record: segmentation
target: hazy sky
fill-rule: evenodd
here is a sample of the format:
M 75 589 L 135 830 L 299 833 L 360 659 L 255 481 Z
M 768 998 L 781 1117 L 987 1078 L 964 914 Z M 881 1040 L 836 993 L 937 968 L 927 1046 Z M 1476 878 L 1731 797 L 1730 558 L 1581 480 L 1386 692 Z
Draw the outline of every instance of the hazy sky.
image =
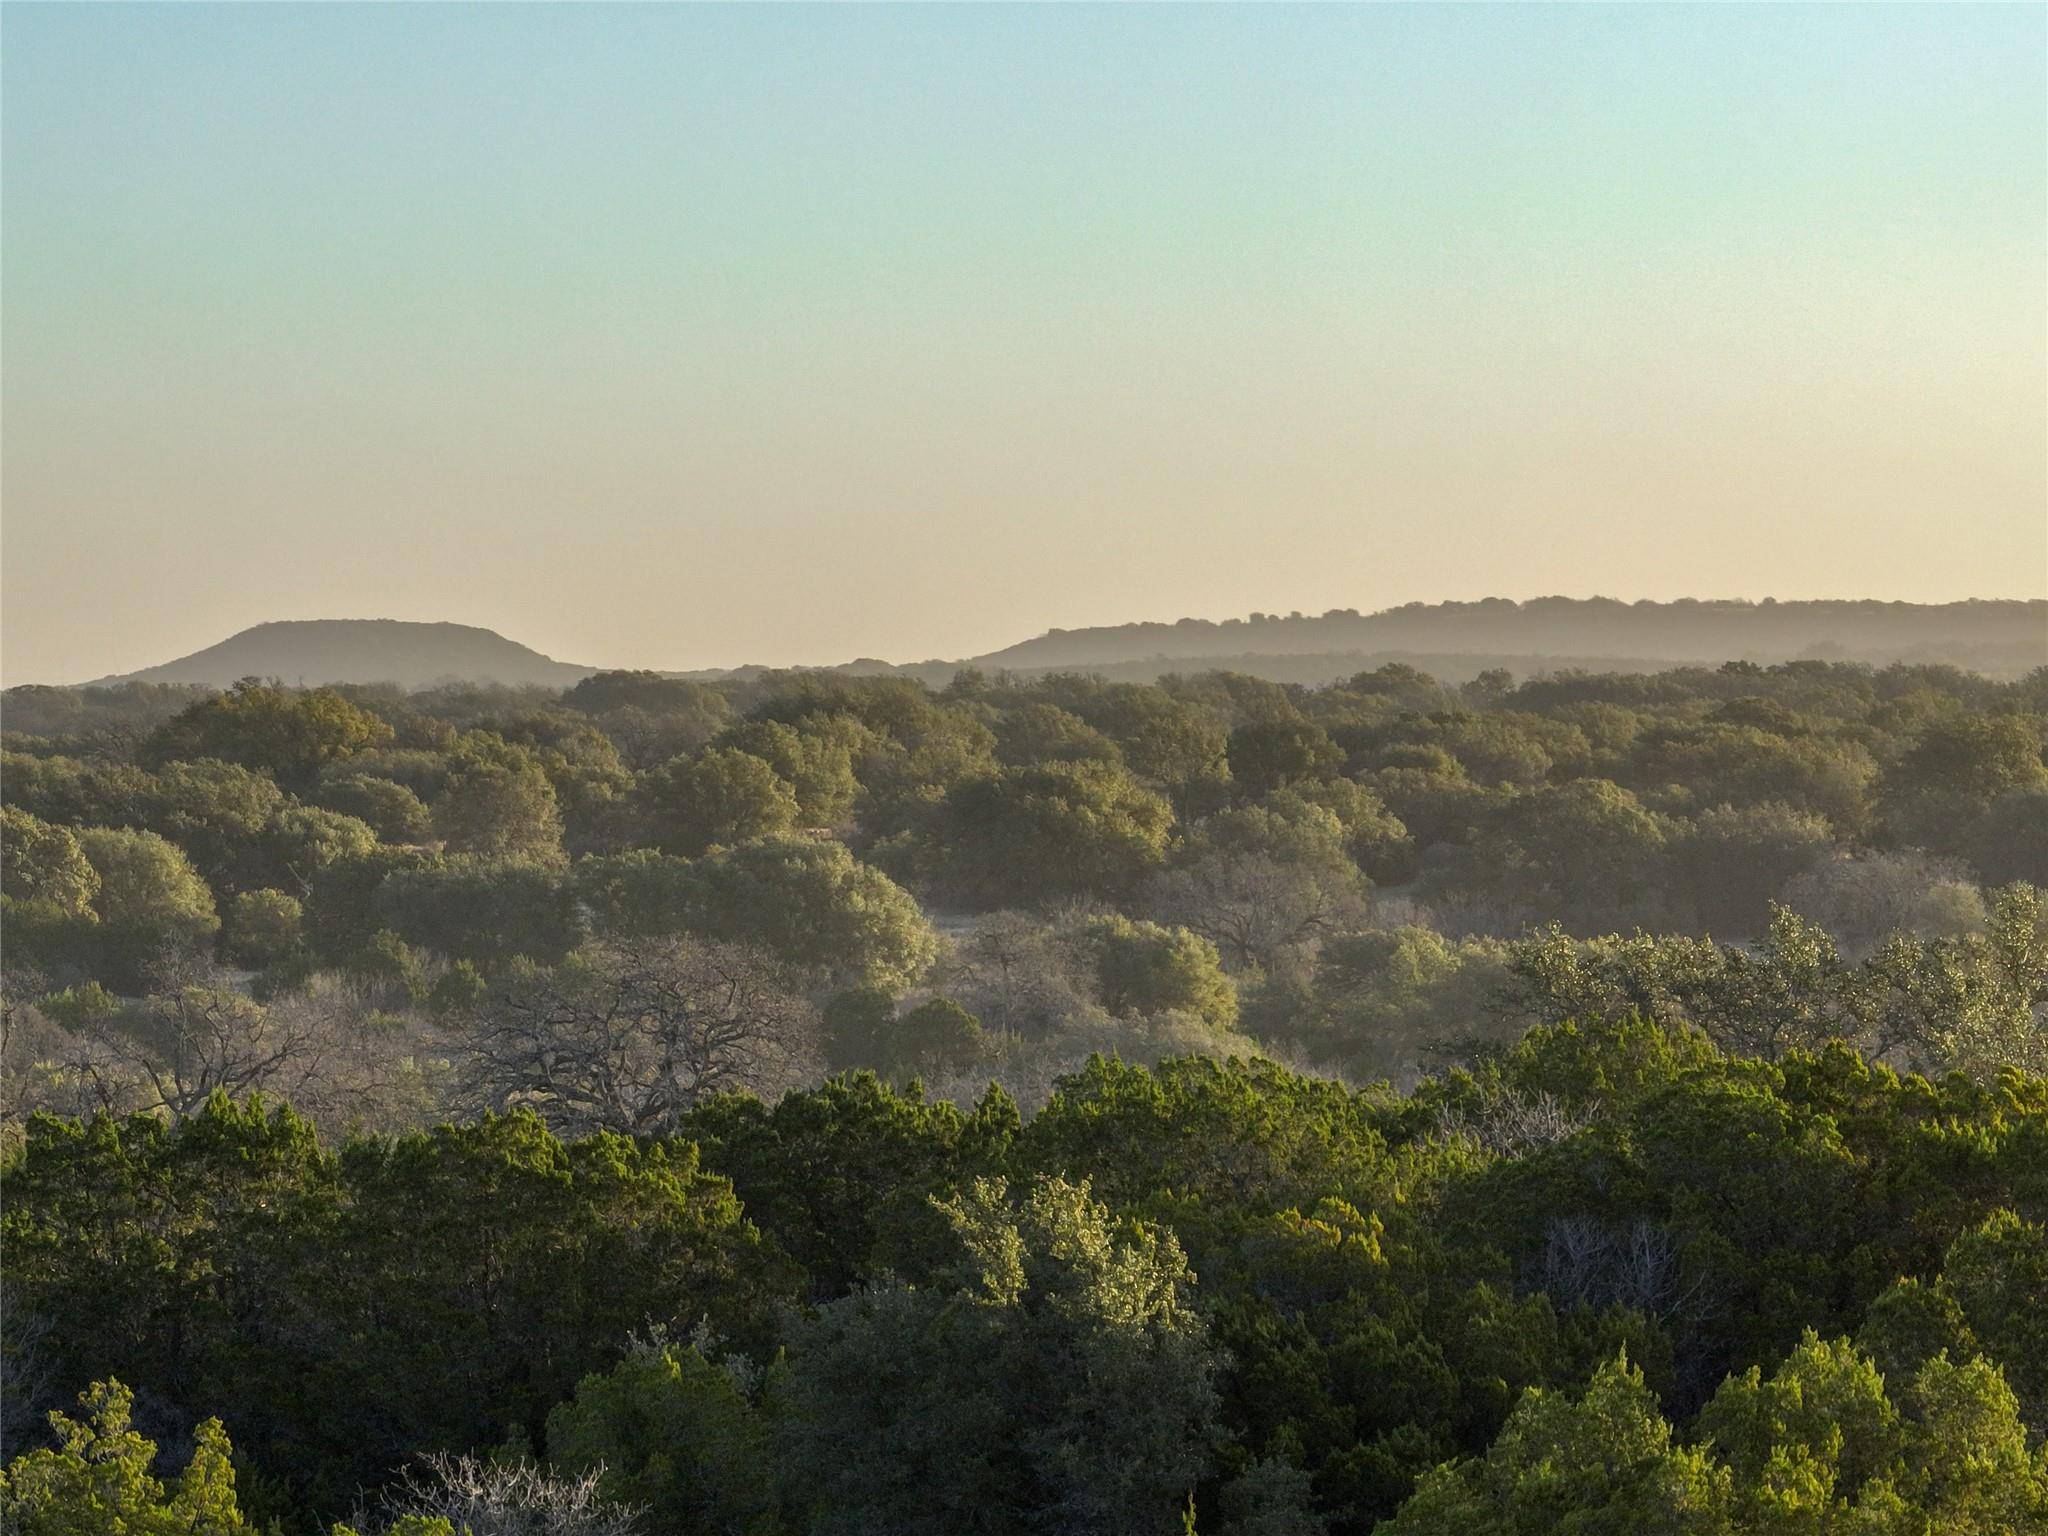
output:
M 383 616 L 483 623 L 570 661 L 661 666 L 969 655 L 1053 626 L 1496 595 L 2030 597 L 2048 593 L 2048 10 L 2038 6 L 1148 8 L 8 6 L 4 9 L 4 669 L 8 681 L 77 679 L 162 661 L 272 617 Z

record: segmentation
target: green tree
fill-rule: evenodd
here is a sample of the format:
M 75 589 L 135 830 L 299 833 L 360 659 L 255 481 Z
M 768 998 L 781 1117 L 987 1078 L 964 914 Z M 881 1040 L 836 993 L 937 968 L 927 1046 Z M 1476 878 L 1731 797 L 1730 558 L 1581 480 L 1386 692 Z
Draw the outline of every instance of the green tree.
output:
M 1343 764 L 1343 753 L 1319 725 L 1302 720 L 1272 720 L 1242 724 L 1229 734 L 1227 756 L 1232 780 L 1246 796 L 1256 798 L 1296 783 L 1334 779 Z
M 613 854 L 588 856 L 576 862 L 571 877 L 577 899 L 589 913 L 596 934 L 610 938 L 639 938 L 678 933 L 688 929 L 702 874 L 694 862 L 645 848 Z
M 1699 1433 L 1732 1470 L 1737 1529 L 1766 1536 L 1803 1530 L 1899 1533 L 1934 1531 L 1980 1536 L 2048 1528 L 2048 1452 L 2030 1449 L 2014 1398 L 1996 1367 L 1980 1359 L 1959 1365 L 1938 1354 L 1890 1390 L 1872 1362 L 1845 1339 L 1825 1344 L 1812 1332 L 1768 1378 L 1757 1368 L 1727 1379 L 1700 1417 Z
M 426 805 L 411 788 L 392 779 L 361 772 L 328 779 L 324 777 L 313 798 L 323 807 L 360 820 L 373 829 L 380 841 L 397 844 L 420 844 L 433 834 L 433 819 Z
M 1048 703 L 1031 703 L 1001 715 L 995 726 L 998 758 L 1006 765 L 1019 766 L 1056 761 L 1120 762 L 1122 755 L 1115 743 L 1074 713 Z
M 771 1451 L 767 1423 L 750 1396 L 747 1363 L 739 1356 L 722 1365 L 709 1361 L 696 1345 L 662 1341 L 639 1343 L 616 1368 L 583 1378 L 573 1399 L 556 1407 L 548 1416 L 546 1438 L 549 1460 L 573 1474 L 600 1472 L 600 1490 L 607 1499 L 643 1509 L 652 1528 L 674 1532 L 717 1532 L 732 1536 L 776 1536 L 781 1530 L 773 1480 L 762 1475 Z
M 1530 1388 L 1484 1458 L 1446 1464 L 1426 1477 L 1396 1515 L 1376 1528 L 1380 1536 L 1548 1536 L 1564 1530 L 1578 1536 L 1641 1536 L 1652 1531 L 1707 1536 L 1729 1531 L 1729 1478 L 1703 1451 L 1678 1445 L 1640 1371 L 1623 1358 L 1600 1368 L 1581 1397 Z
M 1151 905 L 1159 916 L 1189 929 L 1216 946 L 1227 963 L 1238 968 L 1271 968 L 1291 952 L 1358 922 L 1364 915 L 1368 883 L 1347 850 L 1344 827 L 1330 809 L 1287 795 L 1273 806 L 1251 806 L 1222 811 L 1195 825 L 1173 856 L 1171 867 L 1151 886 Z
M 979 1020 L 953 999 L 936 996 L 895 1019 L 887 1037 L 888 1057 L 885 1065 L 901 1074 L 944 1076 L 962 1073 L 972 1068 L 983 1050 L 983 1034 Z
M 94 905 L 102 920 L 112 924 L 145 925 L 192 938 L 208 937 L 218 925 L 211 893 L 182 851 L 155 833 L 89 828 L 80 833 L 78 842 L 99 878 L 100 886 Z
M 1766 919 L 1770 902 L 1780 896 L 1788 882 L 1814 868 L 1834 851 L 1833 833 L 1825 817 L 1775 801 L 1737 807 L 1723 806 L 1708 810 L 1676 828 L 1668 849 L 1673 878 L 1688 896 L 1699 927 L 1728 938 L 1754 932 Z
M 1113 686 L 1089 707 L 1085 717 L 1118 744 L 1129 768 L 1142 779 L 1163 787 L 1183 814 L 1202 785 L 1222 786 L 1227 777 L 1227 731 L 1211 712 L 1157 688 L 1126 684 Z
M 855 773 L 855 760 L 875 744 L 874 733 L 850 717 L 819 714 L 792 726 L 778 721 L 750 721 L 721 733 L 715 747 L 746 752 L 769 764 L 794 795 L 799 822 L 807 827 L 841 826 L 850 816 L 860 787 Z
M 864 982 L 895 988 L 906 986 L 926 970 L 938 950 L 936 936 L 912 897 L 880 871 L 855 859 L 841 843 L 772 837 L 742 844 L 703 864 L 690 925 L 705 936 L 761 946 L 786 962 L 840 983 Z
M 334 689 L 289 690 L 244 678 L 227 692 L 193 704 L 160 728 L 145 745 L 145 756 L 156 763 L 212 757 L 267 773 L 286 786 L 310 785 L 324 765 L 390 742 L 393 734 L 388 724 L 354 705 Z
M 138 989 L 144 976 L 166 950 L 188 951 L 209 941 L 220 925 L 211 891 L 181 850 L 155 833 L 89 827 L 77 839 L 101 883 L 94 905 L 101 922 L 94 936 L 96 963 L 105 970 L 104 978 L 119 989 Z
M 540 1444 L 547 1413 L 587 1375 L 615 1363 L 620 1340 L 655 1323 L 686 1329 L 702 1317 L 751 1348 L 766 1342 L 767 1313 L 788 1285 L 723 1180 L 704 1174 L 694 1145 L 598 1136 L 565 1145 L 526 1113 L 394 1138 L 358 1138 L 327 1148 L 300 1116 L 216 1100 L 174 1128 L 155 1120 L 32 1123 L 0 1186 L 0 1228 L 10 1307 L 44 1318 L 56 1379 L 92 1379 L 117 1360 L 174 1402 L 214 1404 L 268 1475 L 286 1480 L 308 1512 L 331 1515 L 418 1453 L 502 1444 L 513 1431 Z
M 158 1447 L 129 1427 L 134 1394 L 118 1381 L 96 1382 L 79 1397 L 80 1419 L 55 1411 L 49 1416 L 58 1445 L 26 1452 L 0 1470 L 0 1526 L 24 1536 L 228 1536 L 248 1530 L 237 1504 L 230 1446 L 219 1419 L 210 1418 L 197 1425 L 194 1457 L 168 1488 L 150 1473 Z
M 993 1170 L 1014 1136 L 1018 1117 L 1015 1103 L 994 1087 L 971 1112 L 883 1082 L 870 1070 L 833 1077 L 817 1087 L 785 1094 L 771 1107 L 752 1097 L 726 1094 L 690 1114 L 684 1130 L 702 1145 L 707 1168 L 731 1179 L 749 1218 L 805 1268 L 813 1297 L 842 1296 L 861 1279 L 918 1268 L 945 1226 L 929 1197 L 951 1194 L 964 1176 Z
M 222 944 L 230 958 L 253 969 L 262 969 L 288 957 L 297 950 L 302 940 L 303 904 L 286 893 L 271 888 L 240 893 L 230 902 L 222 933 Z
M 857 985 L 837 991 L 826 1003 L 821 1014 L 821 1046 L 827 1067 L 836 1072 L 857 1068 L 885 1069 L 890 1048 L 889 1039 L 897 1019 L 897 995 L 888 988 L 872 985 Z
M 652 841 L 665 852 L 696 857 L 714 846 L 727 846 L 790 830 L 799 824 L 800 809 L 794 790 L 765 759 L 737 748 L 713 747 L 692 758 L 677 758 L 645 780 L 641 794 L 642 812 Z
M 1513 796 L 1497 807 L 1474 841 L 1472 863 L 1464 877 L 1477 892 L 1502 902 L 1526 920 L 1555 921 L 1580 934 L 1642 924 L 1653 912 L 1651 905 L 1667 835 L 1667 825 L 1627 790 L 1604 780 L 1588 779 Z
M 1172 1235 L 1141 1225 L 1120 1227 L 1082 1186 L 1047 1178 L 1013 1200 L 1002 1180 L 982 1181 L 944 1207 L 957 1257 L 945 1279 L 929 1288 L 885 1285 L 828 1304 L 790 1332 L 780 1439 L 792 1500 L 811 1531 L 1020 1532 L 1051 1527 L 1074 1533 L 1168 1530 L 1208 1465 L 1213 1436 L 1215 1362 L 1191 1294 L 1193 1277 Z
M 432 808 L 434 829 L 451 852 L 495 859 L 516 859 L 552 862 L 562 858 L 562 825 L 554 788 L 533 753 L 487 733 L 473 733 L 451 757 L 452 774 Z
M 1357 1077 L 1392 1075 L 1428 1062 L 1458 1042 L 1499 1033 L 1491 1010 L 1507 979 L 1503 945 L 1487 940 L 1452 941 L 1426 928 L 1408 926 L 1339 934 L 1319 948 L 1307 1004 L 1292 1017 L 1261 1024 L 1266 1032 L 1292 1041 L 1317 1059 L 1342 1064 Z
M 1968 846 L 1982 821 L 2000 802 L 2048 788 L 2048 767 L 2043 760 L 2043 728 L 2039 716 L 1954 712 L 1931 722 L 1885 774 L 1878 793 L 1883 829 L 1895 843 L 1917 845 L 1944 852 Z
M 0 859 L 0 891 L 11 901 L 42 901 L 67 917 L 85 917 L 92 913 L 102 880 L 71 829 L 51 825 L 11 805 L 0 807 L 0 837 L 4 837 L 4 859 Z
M 1071 896 L 1127 894 L 1161 863 L 1173 819 L 1168 803 L 1116 766 L 1092 762 L 1042 764 L 966 781 L 954 787 L 941 806 L 926 852 L 938 883 L 959 899 L 985 911 L 1008 906 L 1043 906 Z
M 558 963 L 584 940 L 584 928 L 571 882 L 553 864 L 459 859 L 415 868 L 395 870 L 383 879 L 371 897 L 374 920 L 407 942 L 451 959 L 467 959 L 486 966 L 519 957 L 545 964 Z
M 1187 930 L 1110 916 L 1092 920 L 1085 929 L 1103 1005 L 1115 1013 L 1183 1012 L 1219 1030 L 1235 1026 L 1238 1010 L 1236 989 L 1224 973 L 1215 944 Z
M 2029 1420 L 2040 1430 L 2048 1419 L 2048 1227 L 2025 1220 L 2011 1210 L 2000 1210 L 1955 1240 L 1946 1255 L 1939 1282 L 1943 1291 L 1954 1298 L 1974 1340 L 2004 1367 L 2006 1377 Z

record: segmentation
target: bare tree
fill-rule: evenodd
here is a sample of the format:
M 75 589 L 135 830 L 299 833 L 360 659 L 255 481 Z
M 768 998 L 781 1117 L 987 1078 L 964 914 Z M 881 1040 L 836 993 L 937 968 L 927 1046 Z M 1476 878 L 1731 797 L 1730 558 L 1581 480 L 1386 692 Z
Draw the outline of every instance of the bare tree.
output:
M 141 1005 L 110 1016 L 93 1031 L 114 1062 L 144 1088 L 152 1102 L 179 1120 L 197 1113 L 216 1090 L 236 1099 L 254 1091 L 282 1091 L 286 1071 L 305 1072 L 323 1050 L 323 1042 L 301 1021 L 278 1016 L 251 999 L 226 988 L 194 984 L 146 999 Z
M 1591 1217 L 1555 1217 L 1547 1227 L 1540 1286 L 1555 1302 L 1592 1307 L 1625 1306 L 1663 1323 L 1702 1314 L 1703 1283 L 1686 1279 L 1681 1245 L 1666 1225 L 1639 1219 L 1625 1228 L 1612 1227 Z
M 1022 913 L 1003 911 L 983 916 L 959 939 L 933 979 L 936 988 L 971 1009 L 987 1029 L 1000 1034 L 1035 1039 L 1055 1035 L 1089 1010 L 1091 987 L 1070 937 L 1057 932 L 1051 924 Z
M 326 1128 L 392 1130 L 425 1126 L 440 1118 L 450 1069 L 446 1033 L 414 1009 L 380 1007 L 380 987 L 328 973 L 314 978 L 304 989 L 273 1000 L 267 1007 L 288 1037 L 317 1041 L 317 1049 L 287 1064 L 270 1086 Z
M 1232 969 L 1271 967 L 1286 949 L 1314 942 L 1362 920 L 1366 911 L 1365 887 L 1355 868 L 1338 861 L 1287 860 L 1256 848 L 1223 845 L 1192 858 L 1154 880 L 1150 893 L 1159 920 L 1183 925 L 1216 945 Z
M 0 1011 L 0 1127 L 13 1131 L 37 1111 L 78 1119 L 102 1112 L 118 1116 L 143 1111 L 155 1101 L 110 1040 L 110 1031 L 93 1021 L 76 1030 L 54 1020 L 32 1005 L 17 1004 Z
M 1486 1150 L 1500 1156 L 1518 1156 L 1562 1142 L 1594 1122 L 1591 1115 L 1576 1109 L 1546 1090 L 1525 1093 L 1511 1087 L 1490 1094 L 1475 1109 L 1453 1108 L 1443 1114 L 1440 1124 L 1447 1136 L 1468 1136 Z
M 434 1454 L 409 1470 L 383 1500 L 384 1517 L 393 1523 L 410 1518 L 445 1521 L 453 1530 L 473 1536 L 636 1536 L 643 1528 L 640 1508 L 601 1500 L 598 1493 L 602 1467 L 574 1477 L 553 1474 L 531 1463 L 504 1464 L 466 1455 Z M 366 1530 L 370 1521 L 357 1521 Z
M 663 1134 L 703 1098 L 725 1090 L 768 1093 L 795 1080 L 815 1056 L 816 1014 L 785 968 L 757 950 L 678 936 L 593 945 L 553 971 L 528 968 L 513 974 L 481 1003 L 461 1048 L 461 1093 L 472 1110 L 530 1106 L 564 1135 L 609 1130 L 630 1134 Z
M 0 1282 L 0 1462 L 13 1457 L 41 1425 L 43 1414 L 51 1399 L 56 1369 L 46 1342 L 51 1329 L 47 1317 L 22 1309 L 12 1288 Z

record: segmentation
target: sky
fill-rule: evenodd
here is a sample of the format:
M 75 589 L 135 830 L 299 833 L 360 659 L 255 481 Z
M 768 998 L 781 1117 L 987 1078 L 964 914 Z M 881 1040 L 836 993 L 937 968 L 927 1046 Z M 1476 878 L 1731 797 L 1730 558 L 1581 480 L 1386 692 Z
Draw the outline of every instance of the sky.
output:
M 1165 7 L 8 5 L 0 18 L 0 662 L 6 682 L 78 680 L 161 662 L 271 618 L 388 617 L 481 623 L 567 661 L 666 668 L 970 656 L 1054 627 L 1496 596 L 2030 598 L 2048 595 L 2048 16 L 2042 5 Z

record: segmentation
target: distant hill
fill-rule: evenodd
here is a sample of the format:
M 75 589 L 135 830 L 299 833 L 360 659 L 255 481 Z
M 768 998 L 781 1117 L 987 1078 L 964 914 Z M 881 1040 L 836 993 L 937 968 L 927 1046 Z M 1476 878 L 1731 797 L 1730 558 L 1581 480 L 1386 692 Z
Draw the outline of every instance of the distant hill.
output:
M 1050 632 L 982 656 L 896 665 L 865 658 L 829 669 L 855 675 L 904 674 L 942 685 L 962 665 L 1027 674 L 1073 669 L 1136 682 L 1174 671 L 1230 670 L 1296 683 L 1324 683 L 1396 660 L 1416 666 L 1447 682 L 1462 682 L 1486 667 L 1503 667 L 1519 676 L 1563 669 L 1638 671 L 1739 660 L 1771 663 L 1807 658 L 1871 663 L 1947 663 L 1994 676 L 2014 676 L 2048 663 L 2048 601 L 1974 601 L 1934 605 L 1864 601 L 1678 601 L 1666 603 L 1552 597 L 1523 602 L 1504 599 L 1407 605 L 1389 610 L 1112 625 Z M 264 623 L 187 657 L 87 686 L 140 682 L 227 686 L 243 676 L 275 677 L 289 684 L 393 682 L 412 689 L 455 680 L 566 688 L 598 669 L 555 660 L 482 627 L 386 620 L 319 620 Z M 742 666 L 665 674 L 706 679 L 751 677 L 767 669 Z
M 393 682 L 412 689 L 452 680 L 566 687 L 593 673 L 593 668 L 557 661 L 485 628 L 446 623 L 340 619 L 271 622 L 246 629 L 215 645 L 161 665 L 98 680 L 90 687 L 136 682 L 197 684 L 225 688 L 244 676 L 274 677 L 288 684 Z
M 1318 616 L 1260 614 L 1218 622 L 1198 619 L 1057 630 L 972 660 L 984 670 L 1116 669 L 1120 674 L 1229 665 L 1240 671 L 1262 671 L 1260 657 L 1282 662 L 1295 681 L 1325 658 L 1337 676 L 1349 662 L 1372 655 L 1429 655 L 1442 663 L 1465 657 L 1625 670 L 1736 659 L 1768 663 L 1805 658 L 1870 662 L 1944 662 L 1994 674 L 2020 673 L 2048 662 L 2048 602 L 1999 600 L 1930 605 L 1868 601 L 1678 601 L 1666 603 L 1548 597 L 1521 603 L 1506 599 L 1409 605 L 1370 614 L 1338 609 Z

